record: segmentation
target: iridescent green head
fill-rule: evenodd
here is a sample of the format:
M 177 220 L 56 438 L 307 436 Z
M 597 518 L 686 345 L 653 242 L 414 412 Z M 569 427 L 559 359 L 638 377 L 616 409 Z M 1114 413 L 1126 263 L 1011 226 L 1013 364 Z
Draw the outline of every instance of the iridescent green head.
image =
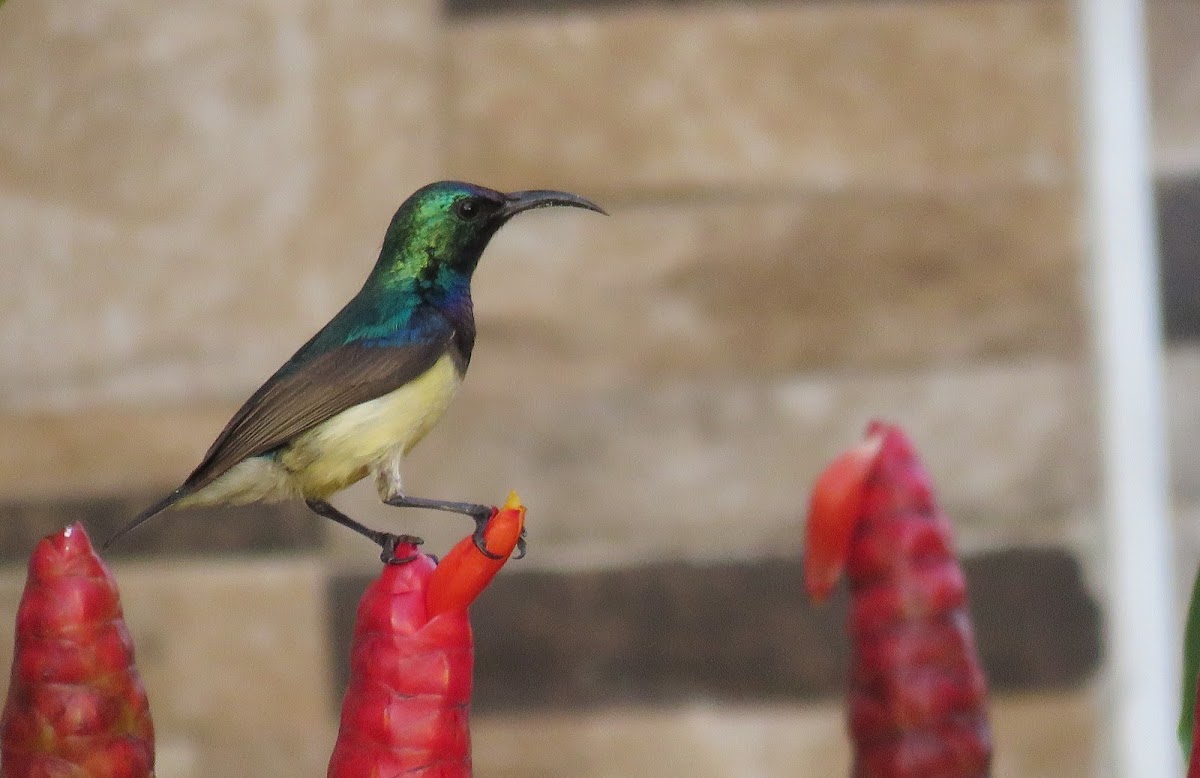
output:
M 604 213 L 600 207 L 577 195 L 551 190 L 535 190 L 506 193 L 459 181 L 442 181 L 425 186 L 409 197 L 398 209 L 387 231 L 380 256 L 372 275 L 373 280 L 386 286 L 404 285 L 432 291 L 467 284 L 489 240 L 506 222 L 518 213 L 536 208 L 558 206 L 577 207 Z

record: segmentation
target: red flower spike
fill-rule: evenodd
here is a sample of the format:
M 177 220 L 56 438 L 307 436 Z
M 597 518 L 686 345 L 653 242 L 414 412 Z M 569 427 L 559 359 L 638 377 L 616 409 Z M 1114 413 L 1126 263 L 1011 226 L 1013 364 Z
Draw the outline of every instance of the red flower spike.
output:
M 882 436 L 870 435 L 864 443 L 838 456 L 820 475 L 812 493 L 807 524 L 807 537 L 805 555 L 805 571 L 806 587 L 813 601 L 821 602 L 827 598 L 840 577 L 849 552 L 851 538 L 860 519 L 866 481 L 877 456 L 882 440 Z
M 503 508 L 494 512 L 484 531 L 485 544 L 489 551 L 501 558 L 493 559 L 480 552 L 472 537 L 464 538 L 441 560 L 431 578 L 427 591 L 427 608 L 430 617 L 453 610 L 466 609 L 499 571 L 515 548 L 522 532 L 526 510 L 515 491 L 511 492 Z
M 0 724 L 0 776 L 7 778 L 34 776 L 108 776 L 112 778 L 142 778 L 153 775 L 154 759 L 153 732 L 146 695 L 134 663 L 132 642 L 124 622 L 114 578 L 94 550 L 83 527 L 78 523 L 40 541 L 31 556 L 26 587 L 17 613 L 16 643 L 8 697 Z
M 499 570 L 514 549 L 523 527 L 525 509 L 513 493 L 503 509 L 495 512 L 484 530 L 487 549 L 504 557 L 495 561 L 480 553 L 469 535 L 438 564 L 413 546 L 397 548 L 396 557 L 415 556 L 409 563 L 384 565 L 382 573 L 364 594 L 358 606 L 351 655 L 351 678 L 343 702 L 339 733 L 328 770 L 328 778 L 388 778 L 403 775 L 407 778 L 470 778 L 471 767 L 468 719 L 473 665 L 473 644 L 467 608 Z
M 1200 717 L 1194 717 L 1192 735 L 1192 744 L 1189 757 L 1189 763 L 1186 775 L 1186 778 L 1200 778 L 1200 748 L 1196 748 L 1194 744 L 1200 741 Z M 1197 685 L 1200 694 L 1200 680 Z
M 854 775 L 863 778 L 971 778 L 988 775 L 991 755 L 990 731 L 986 715 L 986 680 L 979 663 L 968 613 L 965 580 L 953 555 L 950 523 L 934 501 L 931 481 L 900 428 L 873 421 L 865 443 L 838 457 L 816 482 L 809 521 L 805 576 L 813 599 L 826 597 L 844 566 L 851 582 L 849 627 L 853 645 L 848 722 L 856 753 Z

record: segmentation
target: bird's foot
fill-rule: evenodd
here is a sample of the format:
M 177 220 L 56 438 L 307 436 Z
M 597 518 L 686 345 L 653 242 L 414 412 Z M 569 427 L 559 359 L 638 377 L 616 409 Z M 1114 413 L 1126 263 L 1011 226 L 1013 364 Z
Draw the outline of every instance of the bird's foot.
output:
M 397 507 L 408 507 L 440 510 L 463 514 L 471 518 L 476 523 L 472 537 L 475 547 L 487 558 L 497 560 L 505 558 L 492 552 L 487 548 L 485 532 L 488 523 L 497 511 L 491 506 L 466 502 L 457 502 L 414 497 L 401 494 L 395 494 L 384 499 L 385 504 Z M 525 532 L 523 530 L 518 541 L 515 558 L 522 558 L 526 552 Z
M 397 557 L 398 547 L 407 545 L 415 547 L 423 544 L 423 538 L 405 534 L 380 533 L 378 541 L 381 547 L 380 559 L 384 564 L 399 565 L 409 563 L 417 558 L 418 554 L 414 553 L 403 557 Z
M 485 516 L 479 512 L 474 512 L 468 515 L 475 521 L 475 530 L 472 536 L 475 546 L 485 557 L 495 560 L 500 560 L 504 558 L 502 555 L 495 554 L 488 549 L 486 543 L 485 530 L 489 521 L 494 513 L 490 508 Z
M 490 512 L 487 517 L 481 517 L 477 515 L 470 516 L 476 523 L 476 529 L 472 536 L 475 546 L 482 554 L 491 559 L 496 560 L 505 558 L 490 551 L 486 545 L 485 528 L 494 514 Z M 527 551 L 526 534 L 524 527 L 522 527 L 516 546 L 515 552 L 511 558 L 518 561 L 525 556 Z

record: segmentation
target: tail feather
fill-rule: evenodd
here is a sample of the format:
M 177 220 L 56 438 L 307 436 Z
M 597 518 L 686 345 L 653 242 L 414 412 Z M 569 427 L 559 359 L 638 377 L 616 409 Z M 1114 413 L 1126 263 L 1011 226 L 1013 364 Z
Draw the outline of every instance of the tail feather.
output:
M 188 490 L 182 488 L 176 490 L 150 506 L 140 513 L 106 540 L 102 546 L 102 550 L 107 550 L 119 539 L 151 518 L 169 508 L 188 494 Z

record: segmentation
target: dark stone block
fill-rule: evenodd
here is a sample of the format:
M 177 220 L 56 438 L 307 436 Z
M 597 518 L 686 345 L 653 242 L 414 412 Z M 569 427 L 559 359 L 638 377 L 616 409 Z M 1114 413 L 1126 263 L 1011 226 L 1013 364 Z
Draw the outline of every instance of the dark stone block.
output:
M 310 551 L 321 548 L 324 542 L 320 519 L 301 504 L 282 503 L 219 509 L 196 509 L 167 512 L 156 517 L 124 537 L 103 554 L 108 558 L 124 558 L 157 555 L 220 555 Z M 39 539 L 75 521 L 82 522 L 97 547 L 139 512 L 162 495 L 146 495 L 138 497 L 101 498 L 46 502 L 9 503 L 0 505 L 0 562 L 24 562 Z
M 335 708 L 340 708 L 344 694 L 349 682 L 349 664 L 354 625 L 358 603 L 369 584 L 374 580 L 374 576 L 362 574 L 343 574 L 332 576 L 327 585 L 327 601 L 328 615 L 325 621 L 330 631 L 330 644 L 332 648 L 333 667 L 332 671 L 333 687 L 336 697 L 333 701 Z
M 801 566 L 797 559 L 701 565 L 671 563 L 591 573 L 514 572 L 511 568 L 498 577 L 472 610 L 476 642 L 475 709 L 479 711 L 570 710 L 612 705 L 661 705 L 694 699 L 750 703 L 835 697 L 844 693 L 849 667 L 849 645 L 844 626 L 848 602 L 844 586 L 827 607 L 811 606 L 803 592 Z M 1077 561 L 1063 550 L 1011 550 L 973 557 L 965 566 L 980 652 L 994 690 L 1067 688 L 1085 680 L 1098 668 L 1101 656 L 1100 610 L 1084 588 Z M 344 576 L 331 581 L 330 601 L 337 688 L 343 691 L 348 676 L 347 659 L 356 604 L 371 576 Z
M 486 592 L 473 612 L 477 639 L 477 708 L 573 708 L 622 703 L 664 703 L 693 698 L 714 698 L 733 701 L 781 700 L 835 693 L 839 686 L 849 651 L 845 641 L 825 641 L 824 650 L 812 656 L 804 649 L 840 629 L 839 611 L 813 608 L 806 603 L 799 566 L 794 562 L 774 561 L 699 567 L 681 563 L 570 576 L 542 573 L 503 576 Z
M 1158 222 L 1163 314 L 1165 334 L 1168 342 L 1180 342 L 1200 339 L 1200 176 L 1159 182 L 1157 189 Z
M 1083 683 L 1101 661 L 1102 613 L 1083 585 L 1078 563 L 1065 551 L 1010 549 L 968 559 L 965 569 L 978 648 L 992 686 L 1006 690 L 1056 688 Z

